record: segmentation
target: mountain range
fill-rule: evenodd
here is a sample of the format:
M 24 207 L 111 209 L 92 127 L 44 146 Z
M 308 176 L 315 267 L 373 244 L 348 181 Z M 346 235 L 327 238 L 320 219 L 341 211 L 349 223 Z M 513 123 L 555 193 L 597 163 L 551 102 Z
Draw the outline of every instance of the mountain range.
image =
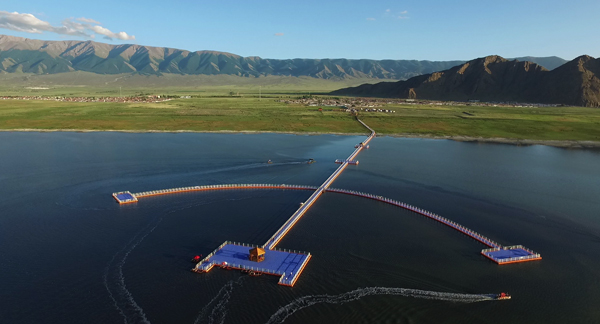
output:
M 135 73 L 153 75 L 167 74 L 206 75 L 231 75 L 245 77 L 255 77 L 273 75 L 280 76 L 309 77 L 323 79 L 367 78 L 403 80 L 420 75 L 448 69 L 466 61 L 375 60 L 363 59 L 264 59 L 256 56 L 244 57 L 229 53 L 213 51 L 191 51 L 162 47 L 154 47 L 130 44 L 114 45 L 90 41 L 46 41 L 0 35 L 0 72 L 18 73 L 50 74 L 77 71 L 82 71 L 105 74 Z M 538 63 L 549 69 L 553 69 L 567 62 L 559 57 L 525 57 L 520 59 Z
M 600 60 L 589 56 L 583 55 L 558 67 L 551 71 L 537 64 L 528 61 L 508 60 L 498 56 L 489 56 L 476 59 L 440 72 L 436 72 L 414 77 L 405 81 L 391 82 L 382 82 L 374 84 L 366 84 L 356 87 L 342 89 L 332 92 L 333 95 L 387 97 L 438 100 L 446 100 L 465 101 L 469 100 L 542 103 L 595 107 L 600 107 Z

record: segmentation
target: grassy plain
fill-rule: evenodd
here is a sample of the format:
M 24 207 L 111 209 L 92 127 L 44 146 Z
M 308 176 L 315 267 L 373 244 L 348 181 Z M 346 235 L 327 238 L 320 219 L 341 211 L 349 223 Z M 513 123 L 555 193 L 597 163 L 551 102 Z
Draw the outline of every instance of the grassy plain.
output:
M 149 104 L 15 100 L 0 100 L 0 129 L 95 130 L 158 131 L 260 131 L 346 133 L 364 133 L 364 129 L 349 114 L 328 106 L 319 112 L 318 108 L 276 102 L 281 98 L 293 98 L 309 94 L 321 94 L 340 88 L 378 80 L 361 79 L 347 80 L 321 80 L 317 79 L 273 76 L 256 78 L 246 78 L 223 75 L 212 76 L 196 75 L 101 75 L 84 72 L 70 72 L 61 74 L 39 75 L 10 73 L 0 74 L 0 96 L 51 96 L 72 97 L 81 96 L 108 97 L 140 95 L 155 95 L 192 96 L 192 99 L 178 99 L 166 102 Z M 425 136 L 441 136 L 549 140 L 600 141 L 600 109 L 571 107 L 523 108 L 391 104 L 381 108 L 396 110 L 393 114 L 387 113 L 361 112 L 361 118 L 381 134 Z
M 228 95 L 232 92 L 237 95 L 254 95 L 258 96 L 259 92 L 286 95 L 325 93 L 341 88 L 359 85 L 365 83 L 383 81 L 369 78 L 355 79 L 326 80 L 307 77 L 270 76 L 256 78 L 225 75 L 187 75 L 165 74 L 160 76 L 152 75 L 126 74 L 113 74 L 105 75 L 79 71 L 64 73 L 43 75 L 19 73 L 0 73 L 0 96 L 61 96 L 65 97 L 84 96 L 106 97 L 115 96 L 130 96 L 144 94 L 170 95 L 219 96 Z
M 138 104 L 116 103 L 82 103 L 23 100 L 8 100 L 0 101 L 0 129 L 61 129 L 142 131 L 149 130 L 172 131 L 184 130 L 191 131 L 256 131 L 357 133 L 364 132 L 361 125 L 355 122 L 349 114 L 338 111 L 327 111 L 319 112 L 316 108 L 281 103 L 272 98 L 210 98 L 179 99 L 160 103 L 142 103 Z
M 395 114 L 365 113 L 360 116 L 362 120 L 380 133 L 395 134 L 408 134 L 434 136 L 456 136 L 517 139 L 550 140 L 600 141 L 600 109 L 579 107 L 545 107 L 541 108 L 519 107 L 444 106 L 430 105 L 425 106 L 403 105 L 389 105 L 389 109 L 396 110 Z
M 178 99 L 160 103 L 139 104 L 127 103 L 89 103 L 24 100 L 0 100 L 0 129 L 94 130 L 161 131 L 266 131 L 289 132 L 356 133 L 366 133 L 350 114 L 333 107 L 324 107 L 322 112 L 316 107 L 287 104 L 276 101 L 281 97 L 290 96 L 276 91 L 264 94 L 262 99 L 250 96 L 236 97 L 194 97 L 190 99 Z M 492 138 L 551 140 L 600 141 L 600 109 L 572 107 L 521 108 L 390 104 L 382 108 L 395 110 L 395 113 L 360 112 L 361 119 L 381 134 L 428 136 L 458 136 Z

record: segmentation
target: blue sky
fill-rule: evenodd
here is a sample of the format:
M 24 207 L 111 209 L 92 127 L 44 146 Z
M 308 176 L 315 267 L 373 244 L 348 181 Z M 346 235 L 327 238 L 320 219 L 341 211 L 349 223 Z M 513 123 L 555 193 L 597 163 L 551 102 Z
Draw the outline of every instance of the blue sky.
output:
M 0 7 L 0 34 L 48 40 L 87 39 L 114 44 L 128 43 L 193 50 L 217 50 L 245 56 L 259 56 L 265 58 L 340 58 L 444 60 L 464 60 L 495 54 L 506 57 L 531 56 L 559 56 L 569 60 L 583 54 L 600 57 L 600 0 L 565 0 L 495 1 L 480 0 L 362 1 L 357 0 L 333 1 L 205 1 L 106 0 L 99 2 L 63 0 L 30 0 L 4 2 Z

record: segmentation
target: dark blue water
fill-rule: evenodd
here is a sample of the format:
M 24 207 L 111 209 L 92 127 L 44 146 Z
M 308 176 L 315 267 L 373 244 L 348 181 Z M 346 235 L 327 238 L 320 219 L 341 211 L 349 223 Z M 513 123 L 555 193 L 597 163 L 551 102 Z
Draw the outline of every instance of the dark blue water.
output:
M 247 277 L 238 272 L 216 269 L 207 274 L 190 273 L 192 255 L 208 253 L 225 240 L 262 244 L 307 198 L 311 192 L 266 190 L 190 193 L 141 199 L 139 204 L 120 206 L 110 197 L 112 192 L 127 190 L 134 192 L 185 186 L 227 183 L 275 183 L 320 185 L 335 169 L 334 159 L 347 157 L 363 137 L 272 135 L 73 133 L 0 133 L 0 322 L 5 323 L 288 323 L 372 322 L 401 323 L 600 323 L 600 155 L 597 151 L 569 150 L 540 146 L 524 147 L 415 139 L 377 138 L 359 156 L 360 166 L 350 166 L 332 186 L 379 194 L 425 208 L 469 227 L 504 245 L 522 244 L 542 254 L 543 261 L 499 266 L 479 255 L 482 244 L 423 217 L 379 202 L 327 192 L 278 246 L 311 252 L 314 256 L 294 288 L 279 286 L 275 277 Z M 473 302 L 451 294 L 498 293 L 504 291 L 513 294 L 513 300 Z M 440 292 L 428 295 L 401 288 Z M 309 157 L 318 160 L 314 165 L 303 164 Z

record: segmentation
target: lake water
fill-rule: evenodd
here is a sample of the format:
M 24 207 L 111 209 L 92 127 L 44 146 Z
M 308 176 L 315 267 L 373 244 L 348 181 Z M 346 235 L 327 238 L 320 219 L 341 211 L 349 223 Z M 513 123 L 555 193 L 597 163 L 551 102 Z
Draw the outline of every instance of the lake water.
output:
M 137 204 L 119 206 L 110 193 L 127 190 L 133 192 L 187 186 L 228 183 L 260 183 L 320 185 L 337 167 L 333 160 L 347 157 L 365 136 L 306 136 L 271 134 L 188 134 L 66 133 L 0 133 L 0 139 L 0 322 L 5 323 L 343 323 L 600 323 L 600 153 L 596 151 L 455 142 L 443 140 L 377 138 L 357 157 L 361 165 L 348 167 L 332 186 L 377 194 L 418 206 L 452 219 L 504 245 L 521 244 L 542 254 L 542 261 L 499 266 L 480 255 L 483 245 L 445 226 L 399 208 L 362 198 L 326 192 L 278 246 L 284 248 L 309 251 L 314 255 L 294 288 L 278 286 L 276 276 L 248 277 L 237 271 L 215 269 L 207 274 L 192 274 L 191 256 L 208 253 L 226 240 L 263 244 L 311 192 L 266 190 L 200 192 L 144 198 Z M 471 302 L 455 294 L 489 294 L 509 291 L 513 300 Z M 310 165 L 302 163 L 311 157 L 318 161 Z M 438 292 L 426 295 L 410 289 Z

